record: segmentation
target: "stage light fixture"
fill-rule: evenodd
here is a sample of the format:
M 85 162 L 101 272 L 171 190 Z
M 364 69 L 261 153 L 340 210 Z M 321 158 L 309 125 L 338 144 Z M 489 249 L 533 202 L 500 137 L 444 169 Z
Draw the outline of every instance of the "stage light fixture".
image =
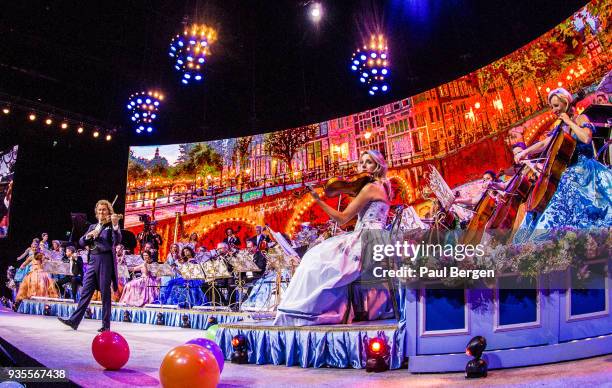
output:
M 200 82 L 203 78 L 203 70 L 202 66 L 207 62 L 208 58 L 211 54 L 210 46 L 217 40 L 217 33 L 215 29 L 204 24 L 193 24 L 184 29 L 183 34 L 176 35 L 172 40 L 170 46 L 169 56 L 175 59 L 174 64 L 174 68 L 182 74 L 181 82 L 186 85 L 189 84 L 190 78 Z
M 318 2 L 314 2 L 310 4 L 309 12 L 310 18 L 314 23 L 319 23 L 322 18 L 323 14 L 323 12 L 322 5 Z
M 99 137 L 99 133 L 96 129 L 93 133 L 93 137 L 96 138 L 98 138 Z
M 67 129 L 68 128 L 68 124 L 65 122 L 63 122 L 60 127 L 63 129 Z
M 366 84 L 368 87 L 368 93 L 373 96 L 381 92 L 386 92 L 390 89 L 385 79 L 389 74 L 388 62 L 387 61 L 388 55 L 386 41 L 385 37 L 381 34 L 371 36 L 370 44 L 356 49 L 351 58 L 351 70 L 355 72 L 361 84 Z
M 52 315 L 51 314 L 51 306 L 49 304 L 45 304 L 44 306 L 43 315 L 48 316 Z
M 160 105 L 164 98 L 163 94 L 157 91 L 150 90 L 132 94 L 126 107 L 131 114 L 130 119 L 137 133 L 140 133 L 145 130 L 145 126 L 147 126 L 147 132 L 152 132 L 154 128 L 153 121 L 157 118 Z
M 185 314 L 183 314 L 182 317 L 181 328 L 191 328 L 190 319 L 189 320 L 189 315 Z
M 82 127 L 78 127 L 77 132 L 80 134 L 84 132 L 84 128 Z
M 109 134 L 107 134 L 105 139 L 107 140 L 105 141 L 110 141 L 112 140 L 112 136 Z
M 10 109 L 8 108 L 3 108 L 3 110 L 2 110 L 4 114 L 8 115 L 10 113 Z
M 91 308 L 89 307 L 88 306 L 85 312 L 84 317 L 87 319 L 91 319 L 93 318 L 93 314 Z
M 237 364 L 248 364 L 248 358 L 246 336 L 239 334 L 232 338 L 231 344 L 234 351 L 231 356 L 231 362 Z
M 130 311 L 126 310 L 123 313 L 123 317 L 122 321 L 125 322 L 131 322 L 131 316 Z
M 34 114 L 30 114 L 28 117 L 30 121 L 35 121 L 36 119 L 36 115 Z
M 389 348 L 385 340 L 381 338 L 377 337 L 369 339 L 368 344 L 366 351 L 367 358 L 366 361 L 366 372 L 383 372 L 389 370 L 389 363 L 390 355 Z
M 51 118 L 47 118 L 45 121 L 45 124 L 50 125 L 54 122 L 52 120 Z
M 471 339 L 468 343 L 466 347 L 466 355 L 475 357 L 467 363 L 465 370 L 465 378 L 480 378 L 487 377 L 488 367 L 487 362 L 481 358 L 483 353 L 486 348 L 487 343 L 485 338 L 481 336 L 476 336 Z

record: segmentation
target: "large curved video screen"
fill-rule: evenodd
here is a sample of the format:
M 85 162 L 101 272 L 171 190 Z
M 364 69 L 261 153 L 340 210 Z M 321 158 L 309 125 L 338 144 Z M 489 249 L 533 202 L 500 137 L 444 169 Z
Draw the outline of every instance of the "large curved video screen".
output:
M 325 214 L 313 205 L 309 196 L 292 195 L 306 183 L 318 184 L 331 177 L 352 174 L 362 150 L 377 149 L 384 155 L 390 166 L 389 176 L 395 189 L 397 203 L 413 204 L 420 216 L 427 217 L 429 210 L 428 191 L 423 178 L 430 166 L 435 167 L 451 189 L 470 192 L 470 182 L 480 178 L 485 170 L 498 171 L 508 167 L 512 160 L 508 145 L 521 141 L 529 144 L 542 135 L 555 120 L 545 105 L 548 91 L 561 86 L 573 92 L 583 89 L 591 90 L 611 68 L 609 49 L 611 35 L 608 25 L 612 18 L 610 7 L 600 2 L 592 2 L 547 33 L 510 54 L 478 70 L 419 94 L 365 111 L 298 128 L 246 137 L 182 144 L 131 147 L 127 174 L 126 207 L 126 227 L 137 233 L 154 221 L 163 241 L 162 256 L 173 241 L 184 241 L 195 231 L 200 243 L 210 249 L 225 237 L 225 230 L 231 227 L 242 241 L 253 235 L 255 226 L 267 224 L 273 229 L 292 238 L 303 223 L 322 224 L 328 220 Z M 329 205 L 338 206 L 335 198 Z
M 18 146 L 16 145 L 5 149 L 0 150 L 0 239 L 8 237 L 9 227 L 9 216 L 12 199 L 13 185 Z

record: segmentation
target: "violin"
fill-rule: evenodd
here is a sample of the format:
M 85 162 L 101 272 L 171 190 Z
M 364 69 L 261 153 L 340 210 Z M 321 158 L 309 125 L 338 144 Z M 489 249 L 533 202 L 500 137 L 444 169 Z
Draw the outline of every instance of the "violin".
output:
M 335 197 L 341 194 L 345 194 L 349 196 L 357 196 L 363 187 L 369 183 L 374 182 L 375 178 L 370 173 L 362 172 L 363 173 L 356 174 L 346 179 L 338 177 L 331 178 L 324 184 L 324 192 L 326 197 Z M 294 192 L 295 197 L 300 197 L 312 190 L 313 186 L 308 186 Z
M 374 182 L 375 178 L 370 173 L 362 172 L 346 179 L 339 178 L 337 177 L 329 179 L 324 186 L 324 192 L 327 197 L 335 197 L 341 194 L 345 194 L 353 197 L 358 195 L 359 192 L 369 183 Z

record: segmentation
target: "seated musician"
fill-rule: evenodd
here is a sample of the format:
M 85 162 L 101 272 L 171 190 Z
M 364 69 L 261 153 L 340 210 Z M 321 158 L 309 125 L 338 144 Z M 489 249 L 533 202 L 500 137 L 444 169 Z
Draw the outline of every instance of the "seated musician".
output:
M 63 256 L 64 251 L 59 240 L 53 240 L 52 242 L 52 246 L 51 250 L 54 252 L 61 253 Z
M 251 273 L 253 274 L 250 277 L 248 272 L 246 275 L 248 279 L 259 279 L 264 273 L 266 269 L 267 263 L 267 259 L 265 255 L 260 251 L 252 239 L 246 241 L 246 248 L 249 253 L 253 256 L 253 260 L 256 265 L 260 268 L 260 271 Z
M 529 240 L 546 240 L 549 230 L 565 227 L 569 227 L 585 229 L 590 228 L 608 228 L 612 226 L 612 172 L 594 158 L 594 152 L 592 144 L 592 136 L 594 127 L 586 116 L 577 112 L 574 106 L 573 95 L 561 87 L 550 91 L 547 100 L 552 111 L 561 120 L 556 129 L 562 130 L 576 141 L 576 147 L 568 166 L 562 174 L 554 194 L 541 214 L 529 212 L 515 235 L 514 241 L 519 243 Z M 538 155 L 545 151 L 552 139 L 552 135 L 543 140 L 535 143 L 515 156 L 517 163 L 534 155 Z
M 477 194 L 473 196 L 463 196 L 461 195 L 457 196 L 453 202 L 455 204 L 466 205 L 472 208 L 477 205 L 481 198 L 483 193 L 490 188 L 491 183 L 496 182 L 496 174 L 491 170 L 486 170 L 483 175 L 481 182 L 478 189 L 479 189 Z
M 158 262 L 158 250 L 154 248 L 154 247 L 153 243 L 149 242 L 146 242 L 142 250 L 148 252 L 153 262 Z
M 180 248 L 178 244 L 174 243 L 175 244 L 172 244 L 168 253 L 165 263 L 169 265 L 172 265 L 178 262 L 178 261 L 181 257 Z
M 216 284 L 219 288 L 225 289 L 227 293 L 227 298 L 223 293 L 219 293 L 220 299 L 224 305 L 229 305 L 233 294 L 235 298 L 235 282 L 233 277 L 231 278 L 227 278 L 219 279 L 215 280 Z M 221 242 L 217 244 L 217 257 L 211 258 L 214 260 L 224 260 L 227 266 L 228 272 L 232 273 L 233 268 L 228 262 L 229 257 L 235 255 L 235 250 L 230 248 L 230 246 L 225 242 Z
M 34 255 L 28 257 L 21 267 L 31 264 L 31 270 L 25 277 L 21 283 L 16 298 L 16 302 L 19 303 L 24 299 L 32 298 L 32 296 L 49 297 L 57 298 L 59 296 L 56 285 L 50 274 L 43 269 L 43 262 L 49 259 L 39 252 Z
M 174 269 L 177 276 L 170 280 L 164 288 L 160 297 L 161 304 L 177 305 L 183 307 L 199 306 L 207 303 L 207 299 L 202 289 L 204 285 L 204 281 L 200 279 L 195 279 L 185 280 L 181 274 L 181 270 L 186 269 L 187 265 L 194 265 L 194 257 L 192 248 L 186 246 L 182 249 L 184 254 L 171 264 Z
M 134 270 L 140 270 L 142 274 L 139 278 L 134 279 L 125 284 L 123 292 L 120 299 L 120 302 L 130 306 L 143 306 L 146 304 L 155 302 L 159 296 L 159 280 L 150 271 L 153 261 L 150 255 L 146 250 L 141 255 L 145 263 L 134 268 Z
M 57 285 L 61 295 L 63 292 L 62 292 L 64 284 L 70 284 L 72 296 L 76 304 L 78 300 L 77 296 L 77 292 L 79 285 L 82 285 L 83 275 L 84 277 L 83 265 L 83 261 L 81 257 L 76 254 L 76 250 L 74 246 L 67 246 L 65 250 L 65 256 L 63 261 L 70 263 L 70 275 L 65 276 L 57 281 Z

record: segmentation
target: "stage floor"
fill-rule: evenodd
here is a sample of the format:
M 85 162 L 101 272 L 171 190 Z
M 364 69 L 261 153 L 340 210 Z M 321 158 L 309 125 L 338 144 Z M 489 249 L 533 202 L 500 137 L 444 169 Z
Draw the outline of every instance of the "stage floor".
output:
M 67 369 L 71 380 L 84 387 L 152 387 L 159 386 L 158 368 L 164 356 L 170 349 L 202 334 L 201 330 L 118 322 L 111 322 L 112 329 L 122 334 L 130 345 L 131 357 L 122 371 L 105 371 L 96 363 L 91 354 L 91 342 L 100 326 L 100 320 L 84 320 L 78 331 L 74 331 L 58 322 L 56 317 L 19 314 L 3 308 L 0 311 L 0 337 L 47 367 Z M 412 375 L 406 370 L 396 370 L 378 374 L 368 374 L 365 370 L 287 367 L 283 366 L 234 365 L 227 361 L 218 387 L 277 387 L 348 386 L 363 387 L 367 386 L 386 387 L 410 386 L 419 387 L 477 386 L 555 387 L 582 386 L 612 387 L 612 355 L 542 366 L 491 371 L 487 379 L 465 381 L 462 373 L 430 374 Z

